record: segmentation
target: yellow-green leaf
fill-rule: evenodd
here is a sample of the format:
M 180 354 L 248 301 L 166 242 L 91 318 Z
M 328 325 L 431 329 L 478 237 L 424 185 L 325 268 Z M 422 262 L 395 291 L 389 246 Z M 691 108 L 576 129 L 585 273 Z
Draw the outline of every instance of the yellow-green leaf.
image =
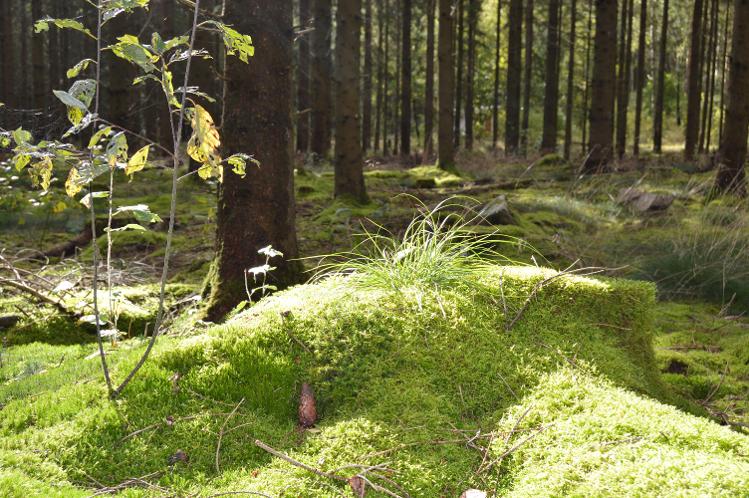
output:
M 42 189 L 46 191 L 50 187 L 53 168 L 51 157 L 45 155 L 42 159 L 32 165 L 30 172 L 34 186 L 41 185 Z
M 145 146 L 139 150 L 131 156 L 125 169 L 125 173 L 132 178 L 135 173 L 144 169 L 148 158 L 149 150 L 149 146 Z
M 72 168 L 70 171 L 67 179 L 65 185 L 66 192 L 69 197 L 73 197 L 79 193 L 82 189 L 82 178 L 77 168 Z
M 196 104 L 193 108 L 187 110 L 187 114 L 191 121 L 191 125 L 193 132 L 187 146 L 187 153 L 196 161 L 208 167 L 207 169 L 203 168 L 199 175 L 203 178 L 215 176 L 220 178 L 221 164 L 221 158 L 219 153 L 220 141 L 220 136 L 209 113 L 201 106 Z

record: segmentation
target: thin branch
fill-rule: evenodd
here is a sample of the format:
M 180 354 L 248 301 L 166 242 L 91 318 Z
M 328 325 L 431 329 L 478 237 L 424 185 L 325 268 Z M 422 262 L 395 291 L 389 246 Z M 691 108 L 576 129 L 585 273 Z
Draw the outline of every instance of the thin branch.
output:
M 218 436 L 217 445 L 215 455 L 215 464 L 216 474 L 220 473 L 220 453 L 222 442 L 223 437 L 225 433 L 225 428 L 229 421 L 235 414 L 245 400 L 243 397 L 226 418 L 223 423 L 220 429 Z
M 318 476 L 343 482 L 348 482 L 348 479 L 342 476 L 330 473 L 328 473 L 305 464 L 273 448 L 259 440 L 255 440 L 255 445 L 269 453 L 295 466 L 303 469 Z

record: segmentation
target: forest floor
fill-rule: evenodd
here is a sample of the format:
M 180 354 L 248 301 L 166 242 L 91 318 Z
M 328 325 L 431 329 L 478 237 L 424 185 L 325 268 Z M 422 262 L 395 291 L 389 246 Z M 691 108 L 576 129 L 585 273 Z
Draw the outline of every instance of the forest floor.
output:
M 462 152 L 457 175 L 429 166 L 410 167 L 390 161 L 369 159 L 365 175 L 371 202 L 362 206 L 332 200 L 332 169 L 307 163 L 296 170 L 298 244 L 306 266 L 313 270 L 318 256 L 349 250 L 362 240 L 361 231 L 388 231 L 398 236 L 420 210 L 444 202 L 466 206 L 468 229 L 477 235 L 498 232 L 507 239 L 502 251 L 516 263 L 560 269 L 598 268 L 603 275 L 653 282 L 658 292 L 648 327 L 652 334 L 656 367 L 669 390 L 682 400 L 684 409 L 749 435 L 749 278 L 749 210 L 745 202 L 722 199 L 705 201 L 712 177 L 670 156 L 619 163 L 616 172 L 586 178 L 555 156 L 508 162 L 488 154 Z M 0 289 L 0 316 L 18 318 L 14 325 L 1 324 L 0 377 L 0 428 L 6 437 L 27 426 L 21 409 L 16 416 L 7 410 L 23 399 L 48 396 L 63 381 L 34 380 L 53 370 L 66 369 L 75 385 L 93 382 L 92 336 L 52 306 L 41 306 L 27 295 Z M 0 170 L 0 245 L 4 257 L 51 280 L 63 289 L 67 306 L 86 299 L 80 282 L 92 255 L 89 246 L 64 261 L 30 262 L 42 252 L 73 238 L 85 228 L 86 211 L 65 197 L 59 180 L 49 194 L 41 195 L 9 169 Z M 200 290 L 212 256 L 215 213 L 215 185 L 188 181 L 179 198 L 173 267 L 168 288 L 170 315 L 167 344 L 211 327 L 199 320 Z M 118 346 L 127 351 L 153 320 L 165 232 L 159 224 L 151 231 L 114 232 L 114 280 L 119 301 L 118 326 L 123 333 Z M 133 183 L 121 182 L 116 196 L 118 205 L 146 204 L 166 220 L 169 202 L 166 171 L 150 170 Z M 25 436 L 17 441 L 0 444 L 0 475 L 5 467 L 10 476 L 0 482 L 15 494 L 45 494 L 31 482 L 19 484 L 12 472 L 50 463 L 31 456 L 11 456 L 19 441 L 29 442 L 40 436 Z M 98 481 L 136 475 L 93 470 L 91 478 L 23 470 L 43 481 L 74 481 L 95 490 L 107 487 Z M 497 208 L 492 223 L 476 214 L 491 201 Z M 56 463 L 69 461 L 70 455 L 60 457 L 61 448 L 46 447 Z M 194 489 L 173 475 L 167 483 L 174 489 Z M 658 389 L 622 383 L 659 399 Z M 212 485 L 223 491 L 231 477 Z M 128 470 L 148 472 L 149 466 L 133 466 Z M 167 360 L 177 365 L 188 360 L 178 357 Z M 37 422 L 45 416 L 36 411 L 31 418 Z M 215 406 L 222 414 L 234 406 Z M 97 458 L 109 458 L 108 452 L 98 452 Z M 87 366 L 74 366 L 69 362 L 87 362 Z M 415 496 L 431 496 L 429 490 Z M 137 447 L 126 450 L 138 455 Z

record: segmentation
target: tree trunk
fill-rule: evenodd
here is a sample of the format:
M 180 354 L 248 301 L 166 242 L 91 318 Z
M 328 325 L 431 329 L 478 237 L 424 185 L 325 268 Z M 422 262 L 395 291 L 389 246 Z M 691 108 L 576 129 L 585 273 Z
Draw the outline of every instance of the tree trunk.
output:
M 444 170 L 453 170 L 455 166 L 455 152 L 453 136 L 454 78 L 453 43 L 453 36 L 454 30 L 453 23 L 452 0 L 439 0 L 438 64 L 439 79 L 438 84 L 439 101 L 438 140 L 438 166 Z
M 709 99 L 710 83 L 710 65 L 711 57 L 710 55 L 714 42 L 712 38 L 712 19 L 714 12 L 713 8 L 714 0 L 706 0 L 702 26 L 703 30 L 702 39 L 702 51 L 700 71 L 701 78 L 701 87 L 704 97 L 701 103 L 701 109 L 697 148 L 700 154 L 704 153 L 705 137 L 705 132 Z
M 16 69 L 15 60 L 16 56 L 15 41 L 13 35 L 13 20 L 11 10 L 11 5 L 9 1 L 5 0 L 0 3 L 0 44 L 3 48 L 0 51 L 0 69 L 2 72 L 2 76 L 0 80 L 0 88 L 2 92 L 0 99 L 8 108 L 16 107 L 15 90 L 14 86 L 15 80 L 14 74 Z M 0 125 L 10 128 L 10 115 L 7 119 L 0 121 Z M 3 109 L 0 109 L 0 116 L 3 116 Z
M 389 151 L 388 132 L 388 126 L 390 117 L 389 108 L 389 80 L 390 74 L 389 70 L 390 40 L 389 26 L 390 28 L 389 15 L 390 0 L 385 0 L 385 8 L 382 14 L 384 25 L 384 45 L 383 68 L 383 111 L 382 134 L 383 138 L 382 145 L 382 155 L 387 156 Z
M 574 94 L 575 57 L 577 10 L 577 0 L 571 0 L 570 11 L 570 21 L 569 44 L 567 84 L 566 108 L 565 113 L 565 134 L 563 155 L 565 160 L 569 161 L 571 156 L 572 142 L 572 130 L 573 116 Z
M 335 186 L 334 193 L 336 197 L 345 197 L 361 203 L 367 202 L 363 173 L 363 157 L 360 139 L 361 125 L 359 115 L 360 91 L 360 66 L 361 0 L 348 0 L 338 4 L 336 19 L 337 24 L 335 58 L 336 100 L 335 109 Z
M 586 49 L 585 72 L 585 82 L 583 103 L 582 124 L 582 150 L 583 154 L 587 154 L 588 136 L 588 132 L 589 98 L 591 81 L 591 42 L 593 30 L 593 0 L 588 0 L 588 19 L 586 35 Z
M 52 89 L 62 89 L 62 85 L 64 80 L 61 61 L 60 42 L 61 30 L 55 28 L 47 33 L 48 47 L 49 75 L 48 86 L 45 90 L 50 93 Z M 54 18 L 60 18 L 62 4 L 51 0 L 47 9 L 49 10 L 45 14 L 49 15 Z
M 372 104 L 373 82 L 373 66 L 372 43 L 372 0 L 365 0 L 365 15 L 364 20 L 365 24 L 364 33 L 364 66 L 362 116 L 362 148 L 365 153 L 371 149 L 372 135 Z
M 207 318 L 214 321 L 221 319 L 239 303 L 248 298 L 245 289 L 245 277 L 249 278 L 249 287 L 259 286 L 246 273 L 247 269 L 265 264 L 265 256 L 256 253 L 261 248 L 270 245 L 284 254 L 283 258 L 273 258 L 272 265 L 277 268 L 268 275 L 268 283 L 281 288 L 301 281 L 301 266 L 299 262 L 295 226 L 295 206 L 293 182 L 292 89 L 292 0 L 232 0 L 226 4 L 225 21 L 242 33 L 251 33 L 256 46 L 261 47 L 248 65 L 231 56 L 226 60 L 225 115 L 223 143 L 226 155 L 238 152 L 253 153 L 260 163 L 260 168 L 249 168 L 245 178 L 235 175 L 228 166 L 224 168 L 224 182 L 220 185 L 217 209 L 216 258 L 207 281 L 208 301 Z
M 400 142 L 400 135 L 401 129 L 400 125 L 399 112 L 400 108 L 402 73 L 401 75 L 402 57 L 402 50 L 401 43 L 402 37 L 401 8 L 403 0 L 396 0 L 396 6 L 395 11 L 396 15 L 395 28 L 395 49 L 396 53 L 395 70 L 395 88 L 393 98 L 393 120 L 392 124 L 393 132 L 393 154 L 398 154 L 400 150 L 399 146 Z
M 529 137 L 530 106 L 532 87 L 532 77 L 534 34 L 534 0 L 527 0 L 525 15 L 525 51 L 524 74 L 523 104 L 522 107 L 522 123 L 520 135 L 520 142 L 522 151 L 524 155 L 527 153 L 527 148 Z M 518 57 L 518 66 L 519 62 L 520 57 Z M 522 16 L 522 13 L 518 15 Z
M 472 150 L 474 139 L 474 94 L 475 90 L 474 85 L 476 61 L 476 34 L 480 9 L 479 0 L 469 0 L 468 25 L 467 69 L 466 80 L 465 118 L 464 123 L 466 136 L 465 141 L 465 146 L 467 150 Z
M 384 59 L 383 51 L 384 37 L 384 27 L 383 0 L 378 0 L 377 5 L 378 27 L 377 60 L 377 90 L 375 115 L 374 136 L 374 150 L 376 151 L 380 149 L 381 130 L 383 115 Z
M 435 12 L 436 0 L 427 0 L 427 31 L 425 91 L 424 120 L 424 160 L 427 161 L 432 154 L 433 144 L 434 116 L 434 66 L 435 44 Z
M 400 154 L 406 158 L 410 153 L 411 121 L 412 116 L 411 109 L 411 31 L 412 9 L 412 0 L 403 0 L 402 31 L 401 76 L 401 89 L 400 142 Z
M 633 0 L 624 0 L 622 4 L 622 15 L 620 27 L 619 66 L 619 70 L 617 90 L 616 135 L 616 150 L 618 158 L 622 158 L 625 152 L 628 121 L 628 112 L 630 92 L 630 82 L 632 51 L 632 32 L 634 3 Z
M 603 169 L 612 158 L 614 122 L 613 116 L 616 84 L 617 10 L 617 0 L 595 0 L 596 10 L 596 26 L 594 44 L 594 54 L 591 103 L 590 110 L 590 132 L 588 154 L 584 167 L 586 172 L 597 172 Z
M 645 62 L 646 40 L 647 14 L 647 0 L 641 0 L 641 4 L 639 28 L 639 35 L 638 58 L 636 80 L 636 95 L 635 118 L 635 127 L 633 141 L 633 154 L 635 157 L 639 156 L 643 97 L 643 91 L 645 83 Z
M 685 148 L 684 153 L 686 161 L 694 159 L 697 144 L 699 129 L 700 108 L 701 96 L 701 76 L 700 72 L 702 51 L 701 42 L 703 0 L 694 0 L 694 5 L 691 32 L 690 51 L 688 70 L 687 91 L 687 111 L 685 137 Z
M 492 118 L 492 149 L 496 151 L 499 135 L 499 124 L 500 74 L 501 31 L 502 0 L 497 0 L 497 14 L 495 40 L 494 80 Z
M 718 48 L 718 22 L 720 15 L 720 4 L 718 0 L 714 0 L 713 8 L 712 35 L 712 43 L 710 69 L 710 78 L 708 96 L 709 101 L 707 113 L 707 121 L 705 135 L 706 144 L 705 149 L 710 153 L 712 135 L 714 103 L 715 97 L 715 80 Z
M 310 72 L 311 68 L 310 63 L 310 33 L 305 32 L 299 37 L 298 44 L 297 85 L 297 130 L 296 151 L 303 153 L 307 153 L 309 149 L 310 135 Z M 311 28 L 312 22 L 310 4 L 310 0 L 299 0 L 299 20 L 301 29 L 305 31 Z
M 32 35 L 32 64 L 33 72 L 32 79 L 33 85 L 32 89 L 33 103 L 34 108 L 38 110 L 46 110 L 46 103 L 47 85 L 45 79 L 45 75 L 47 75 L 48 65 L 45 64 L 44 45 L 44 33 L 34 33 Z M 32 0 L 31 5 L 32 22 L 42 18 L 42 0 Z
M 724 134 L 719 153 L 719 167 L 715 183 L 715 189 L 719 192 L 731 192 L 744 197 L 746 193 L 746 184 L 744 166 L 747 150 L 747 141 L 749 129 L 749 94 L 746 90 L 749 86 L 749 32 L 746 28 L 749 24 L 749 0 L 734 0 L 733 35 L 731 46 L 730 69 L 728 87 L 728 101 Z
M 509 13 L 508 57 L 506 103 L 505 144 L 505 153 L 509 155 L 516 155 L 518 151 L 520 138 L 520 112 L 521 82 L 520 73 L 521 67 L 522 37 L 523 5 L 522 0 L 510 0 Z
M 543 126 L 541 149 L 542 154 L 554 153 L 557 147 L 559 90 L 559 61 L 560 57 L 559 34 L 560 27 L 559 10 L 559 0 L 549 0 L 548 7 L 547 42 L 545 68 L 545 84 Z
M 456 148 L 460 147 L 461 130 L 460 123 L 462 115 L 463 89 L 464 44 L 465 0 L 457 0 L 458 25 L 457 26 L 457 60 L 456 75 L 455 79 L 456 83 L 455 100 L 454 125 L 454 139 Z
M 666 60 L 667 54 L 669 27 L 669 0 L 664 0 L 663 9 L 661 34 L 659 52 L 659 69 L 656 78 L 656 90 L 653 129 L 654 152 L 658 154 L 662 153 L 663 122 L 664 106 L 665 84 Z
M 126 128 L 133 128 L 130 110 L 132 103 L 131 99 L 135 94 L 135 90 L 132 86 L 132 82 L 138 73 L 134 67 L 126 61 L 115 56 L 110 51 L 105 51 L 102 58 L 103 66 L 102 71 L 106 76 L 104 80 L 106 92 L 102 104 L 105 110 L 104 115 L 109 121 Z M 115 44 L 118 38 L 130 32 L 127 14 L 121 14 L 104 25 L 105 44 Z
M 313 16 L 315 29 L 312 34 L 311 55 L 312 60 L 311 75 L 312 100 L 310 149 L 321 159 L 329 155 L 331 143 L 331 127 L 332 123 L 331 114 L 333 105 L 331 84 L 332 76 L 331 45 L 332 18 L 331 9 L 331 0 L 313 0 Z
M 731 15 L 730 3 L 727 3 L 726 8 L 724 29 L 723 38 L 723 44 L 721 62 L 721 75 L 720 102 L 719 125 L 719 135 L 718 142 L 721 143 L 723 136 L 725 112 L 725 84 L 728 60 L 728 43 L 730 36 L 729 31 L 730 13 Z

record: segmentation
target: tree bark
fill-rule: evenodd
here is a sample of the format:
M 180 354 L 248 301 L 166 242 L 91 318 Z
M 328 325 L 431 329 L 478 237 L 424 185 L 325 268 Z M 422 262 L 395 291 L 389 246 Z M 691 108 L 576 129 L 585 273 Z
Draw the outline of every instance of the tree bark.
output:
M 15 90 L 14 85 L 15 81 L 14 74 L 16 66 L 15 63 L 16 53 L 15 42 L 13 34 L 13 21 L 10 2 L 6 0 L 0 3 L 0 44 L 3 48 L 0 51 L 0 70 L 2 74 L 0 81 L 2 92 L 0 99 L 8 108 L 16 107 Z M 0 122 L 0 124 L 10 128 L 10 115 Z M 3 109 L 0 109 L 0 117 L 4 114 Z
M 403 0 L 402 26 L 401 79 L 401 88 L 400 141 L 400 154 L 406 158 L 410 153 L 411 123 L 412 116 L 411 109 L 411 72 L 412 68 L 411 59 L 411 32 L 412 10 L 412 0 Z
M 463 91 L 463 86 L 464 48 L 465 0 L 456 0 L 458 17 L 457 34 L 457 42 L 456 40 L 457 50 L 456 75 L 455 79 L 456 83 L 455 100 L 454 125 L 454 139 L 456 148 L 460 148 L 461 128 L 460 124 L 462 115 Z
M 533 72 L 532 74 L 533 58 L 534 32 L 534 0 L 527 0 L 525 15 L 525 49 L 524 74 L 523 104 L 522 107 L 522 122 L 520 136 L 520 145 L 524 156 L 527 152 L 527 147 L 529 139 L 530 104 L 531 98 Z
M 455 166 L 455 152 L 453 136 L 454 85 L 453 36 L 454 30 L 453 23 L 452 0 L 439 0 L 439 29 L 438 38 L 439 104 L 438 138 L 438 166 L 444 170 L 453 170 Z
M 499 135 L 499 120 L 500 78 L 501 33 L 502 0 L 497 0 L 495 44 L 494 77 L 493 102 L 492 113 L 492 149 L 496 151 Z
M 372 42 L 372 0 L 365 0 L 364 33 L 364 53 L 362 109 L 362 148 L 365 153 L 371 149 L 372 137 L 372 105 L 373 83 L 373 65 Z
M 338 4 L 336 19 L 337 20 L 335 60 L 336 97 L 335 112 L 335 184 L 334 193 L 336 197 L 345 197 L 360 203 L 367 202 L 363 173 L 363 157 L 360 139 L 361 126 L 359 113 L 360 91 L 360 66 L 361 0 L 348 0 Z
M 332 27 L 331 0 L 313 0 L 313 6 L 314 30 L 312 36 L 311 53 L 312 51 L 311 83 L 312 93 L 311 126 L 310 149 L 321 158 L 327 157 L 330 151 L 331 143 L 331 127 L 332 123 L 331 114 L 333 105 L 332 100 L 332 88 L 331 33 Z
M 389 150 L 388 134 L 390 117 L 389 108 L 389 82 L 390 74 L 389 70 L 390 42 L 390 20 L 388 15 L 390 4 L 390 0 L 385 0 L 385 8 L 381 14 L 384 25 L 384 45 L 383 68 L 383 111 L 382 134 L 382 155 L 387 157 Z
M 426 8 L 427 10 L 427 43 L 426 47 L 425 90 L 424 121 L 424 160 L 427 161 L 432 154 L 433 144 L 434 118 L 434 67 L 435 45 L 435 12 L 436 0 L 427 0 Z
M 588 129 L 589 103 L 591 79 L 591 51 L 593 27 L 593 0 L 588 0 L 588 19 L 586 35 L 586 49 L 585 72 L 585 83 L 583 101 L 582 126 L 582 139 L 581 141 L 583 154 L 587 154 L 588 136 Z
M 643 92 L 645 84 L 645 62 L 646 40 L 647 14 L 647 0 L 641 0 L 641 5 L 639 26 L 638 61 L 637 65 L 636 86 L 635 123 L 633 142 L 633 154 L 635 157 L 639 156 L 643 99 Z
M 32 87 L 33 105 L 35 109 L 46 109 L 46 103 L 47 85 L 45 76 L 48 76 L 48 65 L 45 64 L 44 33 L 32 33 L 32 59 L 31 61 L 33 70 L 32 81 Z M 42 0 L 32 0 L 31 7 L 32 22 L 34 22 L 42 17 Z
M 659 69 L 656 78 L 656 91 L 653 124 L 653 148 L 655 153 L 660 154 L 662 150 L 663 124 L 665 85 L 665 78 L 669 28 L 669 0 L 664 0 L 662 18 L 662 24 L 659 51 Z
M 620 27 L 619 62 L 619 71 L 617 87 L 616 135 L 616 150 L 618 158 L 622 158 L 625 154 L 628 123 L 628 113 L 630 93 L 630 82 L 632 55 L 632 32 L 634 4 L 633 0 L 624 0 L 622 3 L 622 14 Z
M 509 155 L 517 155 L 520 142 L 520 110 L 521 86 L 520 72 L 521 68 L 522 37 L 523 5 L 522 0 L 510 0 L 509 13 L 508 56 L 506 103 L 505 144 L 505 153 Z
M 725 84 L 728 60 L 728 42 L 730 37 L 729 28 L 731 16 L 730 1 L 726 6 L 724 29 L 723 36 L 723 44 L 721 60 L 721 76 L 719 126 L 719 135 L 718 142 L 720 143 L 723 137 L 725 110 Z
M 467 150 L 472 150 L 474 139 L 474 96 L 475 90 L 474 85 L 476 61 L 476 33 L 478 26 L 478 21 L 480 6 L 478 0 L 469 0 L 468 25 L 467 69 L 466 73 L 466 88 L 464 126 L 466 135 L 465 140 L 465 146 Z
M 705 135 L 706 144 L 705 149 L 710 153 L 712 135 L 714 103 L 715 97 L 715 79 L 717 62 L 718 46 L 718 22 L 720 15 L 720 4 L 717 0 L 713 0 L 712 41 L 710 71 L 710 76 L 708 96 L 709 102 L 707 112 L 707 121 Z
M 693 160 L 695 153 L 698 139 L 701 95 L 701 76 L 700 72 L 702 51 L 701 42 L 703 0 L 694 0 L 693 14 L 690 40 L 690 52 L 688 69 L 687 92 L 687 108 L 684 155 L 686 160 Z
M 746 28 L 749 24 L 749 0 L 734 0 L 733 37 L 731 45 L 730 68 L 728 87 L 728 101 L 724 134 L 719 153 L 719 165 L 715 183 L 715 190 L 722 193 L 731 192 L 743 197 L 746 196 L 746 183 L 744 166 L 747 150 L 747 140 L 749 133 L 749 94 L 746 90 L 749 86 L 749 32 Z
M 570 11 L 569 51 L 568 56 L 567 89 L 565 117 L 565 133 L 563 155 L 565 161 L 569 161 L 571 156 L 572 142 L 572 129 L 573 117 L 574 95 L 575 57 L 576 40 L 577 4 L 577 0 L 571 0 Z
M 549 0 L 548 7 L 547 40 L 545 68 L 545 84 L 543 126 L 541 149 L 542 154 L 547 154 L 555 152 L 557 147 L 559 94 L 559 68 L 560 50 L 559 41 L 560 37 L 559 0 Z
M 207 318 L 215 321 L 222 318 L 239 303 L 247 299 L 245 288 L 246 270 L 264 264 L 266 259 L 256 251 L 269 244 L 284 254 L 283 258 L 273 258 L 272 265 L 277 268 L 268 275 L 268 282 L 281 288 L 301 281 L 301 266 L 299 262 L 295 226 L 295 207 L 293 183 L 292 86 L 292 0 L 233 0 L 227 3 L 225 20 L 241 33 L 251 33 L 255 45 L 261 47 L 248 65 L 231 56 L 226 61 L 226 76 L 225 117 L 223 143 L 226 155 L 238 152 L 252 152 L 260 163 L 260 168 L 249 168 L 245 178 L 235 175 L 228 166 L 224 168 L 224 182 L 220 185 L 217 209 L 216 258 L 207 281 L 208 302 Z M 259 286 L 248 275 L 250 287 Z
M 595 0 L 596 14 L 596 26 L 594 44 L 594 54 L 591 101 L 589 122 L 590 130 L 588 153 L 584 166 L 585 172 L 597 172 L 603 169 L 611 160 L 613 151 L 614 106 L 616 81 L 617 13 L 617 0 Z
M 298 44 L 297 82 L 297 130 L 296 151 L 303 153 L 308 153 L 310 142 L 310 107 L 311 103 L 310 94 L 310 59 L 311 55 L 310 48 L 310 33 L 305 32 L 299 37 Z M 311 28 L 312 20 L 310 4 L 310 0 L 299 0 L 299 18 L 301 29 L 306 31 Z

